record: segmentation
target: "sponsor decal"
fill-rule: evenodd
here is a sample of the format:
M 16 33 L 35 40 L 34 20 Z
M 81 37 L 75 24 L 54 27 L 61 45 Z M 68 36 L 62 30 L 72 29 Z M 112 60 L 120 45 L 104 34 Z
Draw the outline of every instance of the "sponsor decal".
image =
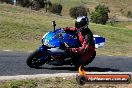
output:
M 83 85 L 86 83 L 122 83 L 120 84 L 125 83 L 130 83 L 131 77 L 129 74 L 85 74 L 87 73 L 83 70 L 85 69 L 82 69 L 82 66 L 80 66 L 78 71 L 79 73 L 76 77 L 76 79 L 78 83 L 78 84 Z

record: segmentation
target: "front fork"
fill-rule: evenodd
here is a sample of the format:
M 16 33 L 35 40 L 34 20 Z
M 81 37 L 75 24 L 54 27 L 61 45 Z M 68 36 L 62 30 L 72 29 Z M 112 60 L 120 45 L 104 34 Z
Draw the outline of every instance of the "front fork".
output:
M 50 55 L 47 49 L 48 49 L 48 47 L 44 45 L 40 46 L 38 49 L 38 51 L 41 52 L 43 56 L 42 55 L 42 60 L 48 58 L 46 57 L 50 57 Z

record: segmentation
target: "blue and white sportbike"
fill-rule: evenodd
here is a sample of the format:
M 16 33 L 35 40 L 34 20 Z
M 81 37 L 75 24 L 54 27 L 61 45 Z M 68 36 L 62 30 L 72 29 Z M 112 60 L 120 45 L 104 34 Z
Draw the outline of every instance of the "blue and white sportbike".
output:
M 29 67 L 33 68 L 37 68 L 45 64 L 56 65 L 54 66 L 70 65 L 74 65 L 76 66 L 73 61 L 72 59 L 72 55 L 68 52 L 65 51 L 65 48 L 69 47 L 70 48 L 75 48 L 79 47 L 79 43 L 78 43 L 79 41 L 75 35 L 75 33 L 67 32 L 60 28 L 57 28 L 56 30 L 55 25 L 56 27 L 55 21 L 53 21 L 53 25 L 54 29 L 53 31 L 50 31 L 45 34 L 44 35 L 42 38 L 42 46 L 41 46 L 36 50 L 28 57 L 26 62 Z M 101 37 L 97 35 L 94 35 L 94 39 L 95 47 L 98 48 L 99 48 L 104 46 L 105 38 Z M 92 62 L 94 59 L 96 55 L 96 52 L 92 57 L 90 61 L 89 62 L 88 61 L 86 65 Z M 51 63 L 53 62 L 60 62 L 58 63 Z

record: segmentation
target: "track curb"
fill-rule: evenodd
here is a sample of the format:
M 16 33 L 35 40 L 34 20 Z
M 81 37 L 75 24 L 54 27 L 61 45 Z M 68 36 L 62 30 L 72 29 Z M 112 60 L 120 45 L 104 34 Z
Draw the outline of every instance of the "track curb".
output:
M 28 75 L 24 75 L 10 76 L 0 76 L 0 81 L 7 80 L 19 80 L 32 79 L 42 79 L 54 77 L 74 77 L 78 74 L 80 73 L 57 73 L 55 74 L 42 74 Z M 132 72 L 86 72 L 86 74 L 128 74 L 132 76 Z

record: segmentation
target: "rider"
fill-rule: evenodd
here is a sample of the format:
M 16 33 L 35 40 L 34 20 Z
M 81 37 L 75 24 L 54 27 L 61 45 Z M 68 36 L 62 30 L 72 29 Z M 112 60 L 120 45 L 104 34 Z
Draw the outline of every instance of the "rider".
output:
M 93 34 L 88 27 L 89 23 L 89 21 L 87 17 L 85 16 L 81 16 L 77 17 L 77 18 L 75 22 L 75 28 L 64 28 L 65 31 L 76 31 L 77 33 L 77 35 L 81 45 L 79 48 L 67 48 L 66 51 L 70 52 L 73 57 L 74 64 L 77 66 L 84 65 L 88 63 L 88 60 L 89 62 L 95 52 L 95 47 L 93 39 Z

